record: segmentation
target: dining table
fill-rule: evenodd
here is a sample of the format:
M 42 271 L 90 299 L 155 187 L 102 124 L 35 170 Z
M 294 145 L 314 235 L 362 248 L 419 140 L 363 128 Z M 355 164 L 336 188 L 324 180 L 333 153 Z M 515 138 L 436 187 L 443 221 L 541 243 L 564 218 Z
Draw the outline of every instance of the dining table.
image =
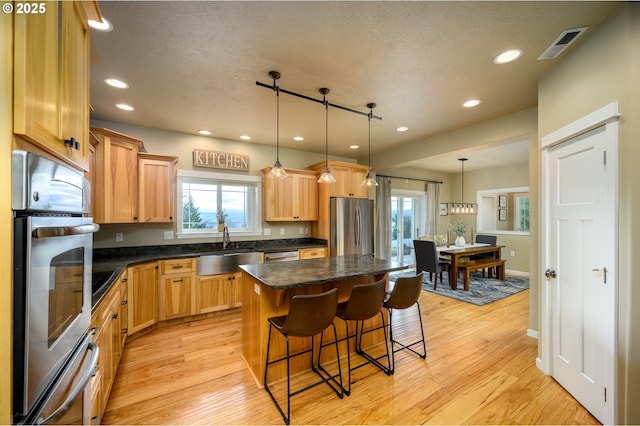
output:
M 457 290 L 458 272 L 458 267 L 461 258 L 479 254 L 487 253 L 492 254 L 495 259 L 501 259 L 501 249 L 505 246 L 501 245 L 495 245 L 483 243 L 471 243 L 463 246 L 448 245 L 438 246 L 437 251 L 440 256 L 449 256 L 451 263 L 449 273 L 449 281 L 450 285 L 453 290 Z

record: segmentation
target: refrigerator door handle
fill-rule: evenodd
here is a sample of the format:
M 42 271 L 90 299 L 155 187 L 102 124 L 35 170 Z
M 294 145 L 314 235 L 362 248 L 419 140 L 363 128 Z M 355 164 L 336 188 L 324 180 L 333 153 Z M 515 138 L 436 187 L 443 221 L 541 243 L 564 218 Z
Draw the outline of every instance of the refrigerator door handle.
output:
M 361 225 L 362 227 L 361 211 L 360 206 L 356 206 L 355 215 L 355 244 L 357 249 L 359 250 L 361 246 Z

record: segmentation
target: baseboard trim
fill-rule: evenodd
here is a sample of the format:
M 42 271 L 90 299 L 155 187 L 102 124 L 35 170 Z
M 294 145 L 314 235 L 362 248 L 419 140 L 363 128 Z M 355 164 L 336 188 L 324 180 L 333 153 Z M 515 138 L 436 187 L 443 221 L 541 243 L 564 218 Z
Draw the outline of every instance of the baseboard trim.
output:
M 527 331 L 527 336 L 537 339 L 539 338 L 539 334 L 537 330 L 529 329 Z

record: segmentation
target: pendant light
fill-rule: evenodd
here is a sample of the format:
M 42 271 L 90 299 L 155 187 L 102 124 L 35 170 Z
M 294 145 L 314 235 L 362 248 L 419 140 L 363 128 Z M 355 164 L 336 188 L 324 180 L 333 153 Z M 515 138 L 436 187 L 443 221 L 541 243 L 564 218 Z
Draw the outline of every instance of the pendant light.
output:
M 273 79 L 273 89 L 276 94 L 276 160 L 273 167 L 270 172 L 269 175 L 270 178 L 282 178 L 288 176 L 285 170 L 282 166 L 279 160 L 279 96 L 280 88 L 276 85 L 276 81 L 282 76 L 279 72 L 275 71 L 271 71 L 267 74 Z
M 450 214 L 466 214 L 477 215 L 477 203 L 464 203 L 464 162 L 468 160 L 467 158 L 460 158 L 458 159 L 461 163 L 461 202 L 457 203 L 449 202 L 449 210 Z
M 371 163 L 371 120 L 373 116 L 373 110 L 376 106 L 376 103 L 368 103 L 367 106 L 370 110 L 368 117 L 368 165 L 369 169 L 365 178 L 361 183 L 361 187 L 370 187 L 379 186 L 375 179 L 371 174 L 371 168 L 372 170 Z
M 323 96 L 323 103 L 325 107 L 325 168 L 317 183 L 334 183 L 336 180 L 332 174 L 328 166 L 328 103 L 326 100 L 326 96 L 331 90 L 327 88 L 322 88 L 318 90 Z

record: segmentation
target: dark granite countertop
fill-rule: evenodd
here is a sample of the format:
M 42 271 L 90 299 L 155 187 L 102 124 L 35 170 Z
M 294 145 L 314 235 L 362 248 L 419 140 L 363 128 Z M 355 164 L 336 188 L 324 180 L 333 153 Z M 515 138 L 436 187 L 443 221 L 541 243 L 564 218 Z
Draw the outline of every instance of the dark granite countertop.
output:
M 275 290 L 281 290 L 365 276 L 406 269 L 407 267 L 396 262 L 375 258 L 371 256 L 351 255 L 308 259 L 295 261 L 248 265 L 240 265 L 241 269 L 264 284 L 269 288 Z
M 298 239 L 287 239 L 244 241 L 232 242 L 227 249 L 223 249 L 221 243 L 181 244 L 132 247 L 104 248 L 93 250 L 93 274 L 94 280 L 102 278 L 100 287 L 93 290 L 92 301 L 92 308 L 97 305 L 123 270 L 132 265 L 159 260 L 186 257 L 195 257 L 206 255 L 247 252 L 272 252 L 294 250 L 308 248 L 327 247 L 327 240 L 312 238 L 300 238 Z

